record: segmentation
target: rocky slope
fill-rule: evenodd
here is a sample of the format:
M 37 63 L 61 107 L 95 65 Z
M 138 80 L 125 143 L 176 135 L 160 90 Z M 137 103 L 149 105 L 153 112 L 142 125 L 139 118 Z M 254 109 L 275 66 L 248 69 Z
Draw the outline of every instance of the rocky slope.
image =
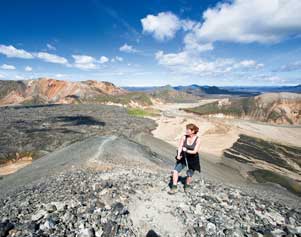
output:
M 107 82 L 99 82 L 90 80 L 81 82 L 76 82 L 57 80 L 49 78 L 40 78 L 36 80 L 8 81 L 0 80 L 0 105 L 25 103 L 30 104 L 40 104 L 53 103 L 62 104 L 77 103 L 88 100 L 91 98 L 94 98 L 98 96 L 109 95 L 121 95 L 126 94 L 125 90 L 117 87 L 111 83 Z
M 193 112 L 202 115 L 226 116 L 242 118 L 278 124 L 301 124 L 301 95 L 294 93 L 267 93 L 258 96 L 246 98 L 230 99 L 224 99 L 197 107 L 188 109 L 184 109 L 189 112 Z
M 138 142 L 125 137 L 111 136 L 98 136 L 78 142 L 49 154 L 16 173 L 5 177 L 0 182 L 1 193 L 0 198 L 0 236 L 7 236 L 122 236 L 265 236 L 297 236 L 301 234 L 301 211 L 298 197 L 280 200 L 278 194 L 272 195 L 269 189 L 253 189 L 255 187 L 243 188 L 227 184 L 227 180 L 219 177 L 223 182 L 215 181 L 210 175 L 203 177 L 198 174 L 194 175 L 193 189 L 188 193 L 184 193 L 180 181 L 179 186 L 179 192 L 173 196 L 167 194 L 168 186 L 170 181 L 169 168 L 173 162 L 172 158 L 165 156 L 165 152 L 158 153 L 153 151 L 153 141 L 149 140 L 149 146 L 139 144 Z
M 129 170 L 109 172 L 101 171 L 87 171 L 80 170 L 69 173 L 65 173 L 47 180 L 41 180 L 33 186 L 28 185 L 6 197 L 0 200 L 1 210 L 0 216 L 2 221 L 0 229 L 1 236 L 98 236 L 106 237 L 113 236 L 233 236 L 296 236 L 301 233 L 301 208 L 292 208 L 280 203 L 268 201 L 256 196 L 252 196 L 242 191 L 207 181 L 196 181 L 194 188 L 189 194 L 179 193 L 174 196 L 170 196 L 166 193 L 168 177 L 155 173 L 143 172 L 139 170 Z
M 193 178 L 193 189 L 188 193 L 183 193 L 184 171 L 180 179 L 178 193 L 173 196 L 168 195 L 170 180 L 170 170 L 174 164 L 174 157 L 176 148 L 149 134 L 156 124 L 151 120 L 128 116 L 124 108 L 100 105 L 39 105 L 35 106 L 2 107 L 0 112 L 2 137 L 1 146 L 4 152 L 9 148 L 23 149 L 29 147 L 46 151 L 43 156 L 17 172 L 7 176 L 0 177 L 0 236 L 126 236 L 281 236 L 301 236 L 301 219 L 300 198 L 282 188 L 269 184 L 254 184 L 242 178 L 235 170 L 220 164 L 214 164 L 202 159 L 202 174 L 196 173 Z
M 0 165 L 15 159 L 25 157 L 31 157 L 35 159 L 55 150 L 60 147 L 76 142 L 95 135 L 121 134 L 129 136 L 138 132 L 147 132 L 155 128 L 155 122 L 152 120 L 129 116 L 126 109 L 121 107 L 104 105 L 88 105 L 81 104 L 77 105 L 47 105 L 25 106 L 16 106 L 0 107 Z
M 284 145 L 269 141 L 267 141 L 245 135 L 240 135 L 239 139 L 234 143 L 232 147 L 224 151 L 224 163 L 238 169 L 244 176 L 253 176 L 258 182 L 269 182 L 276 183 L 286 188 L 300 196 L 301 196 L 301 148 Z

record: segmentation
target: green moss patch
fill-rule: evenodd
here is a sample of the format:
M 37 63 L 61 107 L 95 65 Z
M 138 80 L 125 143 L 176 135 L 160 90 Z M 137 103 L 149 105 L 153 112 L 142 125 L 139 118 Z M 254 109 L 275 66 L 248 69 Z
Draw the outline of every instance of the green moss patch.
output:
M 141 117 L 148 116 L 159 116 L 159 111 L 157 110 L 149 109 L 133 108 L 128 108 L 127 111 L 129 115 Z

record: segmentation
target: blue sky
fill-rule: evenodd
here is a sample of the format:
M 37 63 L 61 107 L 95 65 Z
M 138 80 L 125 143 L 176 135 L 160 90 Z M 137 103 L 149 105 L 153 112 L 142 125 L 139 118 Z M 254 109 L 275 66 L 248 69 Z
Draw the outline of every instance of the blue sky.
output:
M 115 1 L 87 0 L 57 0 L 47 1 L 29 0 L 25 1 L 15 0 L 2 0 L 0 11 L 0 79 L 15 80 L 45 77 L 74 81 L 89 80 L 109 81 L 119 86 L 187 85 L 191 84 L 224 86 L 257 85 L 293 85 L 301 83 L 301 0 L 242 0 L 230 1 L 178 0 L 159 0 L 145 1 L 141 0 Z

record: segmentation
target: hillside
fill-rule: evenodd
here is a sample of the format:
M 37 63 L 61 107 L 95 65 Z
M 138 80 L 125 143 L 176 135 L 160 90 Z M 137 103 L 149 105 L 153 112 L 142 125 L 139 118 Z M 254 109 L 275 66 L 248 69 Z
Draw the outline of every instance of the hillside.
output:
M 90 80 L 81 82 L 76 82 L 57 80 L 49 78 L 40 78 L 36 80 L 8 81 L 0 80 L 0 105 L 17 104 L 45 104 L 54 103 L 58 104 L 81 103 L 98 96 L 110 96 L 123 95 L 127 93 L 125 90 L 117 87 L 113 84 L 108 82 L 99 82 Z
M 105 105 L 37 105 L 33 106 L 10 106 L 1 108 L 1 133 L 5 133 L 1 142 L 2 155 L 7 151 L 18 152 L 22 155 L 22 150 L 41 150 L 40 156 L 29 165 L 12 174 L 0 177 L 0 236 L 89 236 L 93 237 L 126 236 L 233 236 L 284 235 L 300 234 L 301 214 L 299 204 L 301 199 L 283 188 L 269 184 L 257 184 L 245 179 L 234 169 L 218 163 L 212 163 L 207 159 L 201 159 L 202 173 L 196 173 L 193 178 L 193 189 L 186 194 L 183 190 L 183 183 L 185 179 L 185 171 L 181 174 L 178 193 L 173 196 L 167 194 L 170 183 L 170 171 L 174 165 L 175 147 L 160 139 L 153 137 L 150 133 L 156 126 L 153 120 L 129 116 L 124 108 Z
M 172 157 L 161 151 L 154 152 L 155 144 L 159 142 L 163 148 L 165 142 L 152 138 L 148 142 L 148 146 L 140 144 L 137 139 L 133 140 L 115 135 L 91 137 L 53 152 L 36 161 L 31 165 L 10 176 L 3 177 L 0 181 L 0 187 L 2 191 L 0 195 L 1 218 L 0 229 L 1 236 L 24 236 L 28 235 L 47 236 L 51 235 L 60 236 L 89 236 L 93 237 L 126 236 L 230 236 L 287 235 L 300 234 L 301 216 L 298 198 L 291 196 L 283 196 L 281 189 L 274 195 L 270 195 L 276 191 L 251 185 L 239 187 L 239 183 L 231 184 L 223 177 L 224 167 L 202 165 L 205 172 L 203 179 L 199 174 L 194 175 L 193 189 L 188 193 L 183 193 L 181 181 L 179 185 L 179 191 L 174 197 L 167 194 L 170 179 L 169 170 L 174 161 Z M 174 152 L 174 148 L 165 145 L 165 149 Z M 235 179 L 235 172 L 226 172 Z M 211 173 L 218 173 L 217 178 L 212 177 Z
M 190 94 L 182 91 L 179 91 L 173 88 L 172 86 L 168 85 L 167 86 L 159 87 L 152 90 L 145 92 L 148 94 L 155 99 L 156 99 L 163 102 L 164 103 L 189 103 L 198 101 L 200 98 L 199 96 L 193 95 Z
M 104 104 L 143 108 L 150 106 L 155 102 L 161 103 L 184 102 L 196 102 L 200 97 L 184 92 L 175 90 L 170 86 L 159 87 L 148 91 L 128 91 L 122 88 L 120 88 L 109 82 L 101 82 L 89 80 L 86 81 L 76 82 L 57 80 L 49 78 L 39 78 L 41 79 L 34 80 L 12 81 L 0 80 L 0 105 L 4 105 L 23 104 L 27 105 L 48 104 Z
M 97 135 L 120 134 L 131 136 L 137 132 L 149 131 L 155 128 L 155 123 L 151 120 L 130 116 L 125 108 L 115 106 L 103 105 L 87 105 L 83 104 L 73 105 L 55 105 L 18 106 L 14 106 L 0 107 L 0 132 L 2 136 L 0 138 L 0 165 L 16 159 L 22 159 L 22 157 L 30 157 L 34 160 L 61 147 L 89 137 Z
M 153 104 L 152 99 L 152 97 L 142 92 L 129 92 L 124 94 L 118 95 L 100 95 L 93 97 L 91 97 L 84 102 L 84 103 L 97 104 L 108 104 L 131 107 L 136 107 L 141 108 L 149 106 Z
M 251 176 L 260 182 L 271 182 L 276 183 L 301 196 L 301 147 L 296 147 L 288 146 L 273 142 L 241 134 L 238 140 L 234 143 L 232 147 L 225 150 L 224 153 L 224 163 L 237 169 L 245 176 Z
M 240 118 L 251 119 L 259 121 L 272 123 L 279 124 L 301 124 L 301 95 L 293 93 L 268 93 L 260 95 L 254 97 L 242 98 L 225 99 L 217 101 L 193 108 L 185 109 L 186 111 L 195 113 L 201 115 L 207 115 L 228 116 Z
M 34 159 L 31 164 L 10 175 L 0 177 L 0 236 L 89 236 L 93 237 L 126 236 L 235 236 L 283 236 L 301 234 L 301 221 L 300 200 L 297 186 L 289 180 L 290 188 L 287 177 L 271 176 L 262 169 L 245 170 L 255 179 L 249 180 L 240 175 L 236 165 L 232 168 L 221 163 L 213 163 L 201 152 L 202 174 L 196 173 L 193 178 L 193 189 L 186 194 L 183 190 L 183 183 L 186 179 L 184 170 L 178 184 L 179 192 L 172 197 L 168 193 L 170 182 L 170 171 L 174 165 L 175 147 L 160 139 L 154 137 L 149 133 L 157 127 L 153 120 L 130 116 L 125 108 L 121 107 L 95 104 L 5 106 L 0 108 L 1 128 L 2 140 L 0 138 L 1 160 L 14 158 L 31 155 Z M 284 162 L 282 158 L 283 154 L 293 155 L 290 160 L 282 168 L 296 171 L 300 151 L 280 144 L 268 143 L 243 136 L 227 153 L 260 162 L 267 156 L 257 156 L 263 150 L 270 152 L 271 160 L 267 161 L 279 169 Z M 266 181 L 281 184 L 284 188 L 267 183 L 259 184 Z M 234 162 L 239 159 L 229 158 Z

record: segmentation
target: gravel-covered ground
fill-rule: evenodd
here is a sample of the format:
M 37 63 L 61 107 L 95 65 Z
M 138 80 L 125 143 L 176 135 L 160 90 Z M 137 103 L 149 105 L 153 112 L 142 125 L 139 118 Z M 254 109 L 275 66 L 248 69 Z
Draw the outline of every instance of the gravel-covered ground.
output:
M 290 207 L 281 203 L 262 199 L 261 195 L 250 195 L 239 189 L 232 188 L 222 184 L 198 178 L 194 180 L 193 189 L 188 193 L 183 192 L 181 183 L 179 183 L 179 192 L 174 195 L 167 194 L 168 186 L 170 179 L 169 174 L 158 172 L 147 172 L 141 169 L 128 169 L 105 171 L 79 170 L 64 172 L 57 176 L 43 179 L 13 191 L 8 196 L 0 198 L 0 221 L 0 236 L 118 236 L 301 236 L 301 207 Z

